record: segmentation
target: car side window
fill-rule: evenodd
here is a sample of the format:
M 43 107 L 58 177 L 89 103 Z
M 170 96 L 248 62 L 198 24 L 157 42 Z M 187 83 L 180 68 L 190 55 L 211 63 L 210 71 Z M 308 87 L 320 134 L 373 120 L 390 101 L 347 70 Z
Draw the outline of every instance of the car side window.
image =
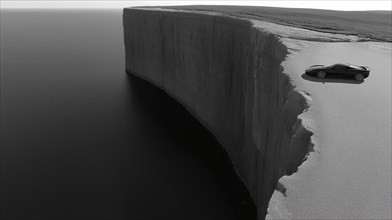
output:
M 339 70 L 344 70 L 345 68 L 346 67 L 341 65 L 337 65 L 333 67 L 334 69 Z

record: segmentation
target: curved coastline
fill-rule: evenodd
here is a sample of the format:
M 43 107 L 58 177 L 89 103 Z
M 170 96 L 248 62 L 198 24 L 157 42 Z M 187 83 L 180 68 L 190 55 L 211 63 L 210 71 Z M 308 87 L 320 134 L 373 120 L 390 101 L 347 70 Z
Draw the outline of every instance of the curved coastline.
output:
M 311 140 L 312 132 L 305 128 L 298 116 L 308 108 L 307 99 L 294 88 L 289 77 L 284 73 L 281 65 L 290 50 L 276 34 L 255 24 L 251 21 L 223 15 L 171 10 L 126 8 L 123 15 L 124 20 L 124 37 L 126 49 L 126 71 L 151 82 L 181 103 L 212 133 L 226 150 L 238 175 L 248 189 L 257 207 L 258 219 L 264 219 L 271 196 L 276 187 L 280 176 L 293 174 L 311 149 Z

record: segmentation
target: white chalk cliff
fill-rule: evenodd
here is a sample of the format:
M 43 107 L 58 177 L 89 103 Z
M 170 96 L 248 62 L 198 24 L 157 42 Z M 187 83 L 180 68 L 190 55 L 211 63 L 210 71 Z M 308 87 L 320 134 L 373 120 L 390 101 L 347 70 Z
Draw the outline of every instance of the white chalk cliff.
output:
M 291 84 L 288 76 L 282 72 L 281 63 L 285 58 L 289 50 L 275 30 L 270 30 L 256 25 L 251 21 L 218 14 L 196 13 L 185 11 L 126 8 L 123 15 L 124 34 L 126 57 L 126 72 L 136 75 L 156 85 L 185 106 L 199 121 L 205 125 L 227 151 L 238 174 L 245 184 L 254 200 L 258 210 L 258 219 L 264 219 L 269 200 L 281 176 L 295 172 L 310 148 L 310 137 L 312 133 L 304 128 L 297 116 L 307 108 L 306 100 Z

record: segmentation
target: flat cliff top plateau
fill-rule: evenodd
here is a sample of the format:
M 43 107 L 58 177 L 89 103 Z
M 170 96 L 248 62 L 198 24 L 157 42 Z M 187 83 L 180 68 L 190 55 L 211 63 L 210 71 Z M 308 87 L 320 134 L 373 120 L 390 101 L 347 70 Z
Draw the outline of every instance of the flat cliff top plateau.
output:
M 224 13 L 235 17 L 265 21 L 283 25 L 306 29 L 326 33 L 353 35 L 357 35 L 360 41 L 379 41 L 392 42 L 392 11 L 337 11 L 327 10 L 305 9 L 297 9 L 266 7 L 244 6 L 227 6 L 197 5 L 195 6 L 174 6 L 160 7 L 181 10 L 187 10 L 213 12 Z

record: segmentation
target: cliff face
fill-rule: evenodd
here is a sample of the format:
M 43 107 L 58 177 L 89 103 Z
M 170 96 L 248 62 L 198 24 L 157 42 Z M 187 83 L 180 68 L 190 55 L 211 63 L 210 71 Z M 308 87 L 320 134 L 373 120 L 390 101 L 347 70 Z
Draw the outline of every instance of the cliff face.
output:
M 293 90 L 288 78 L 282 71 L 280 64 L 287 54 L 287 49 L 277 37 L 267 31 L 255 28 L 251 22 L 230 17 L 188 12 L 138 9 L 126 8 L 123 15 L 124 33 L 126 56 L 126 71 L 149 81 L 161 88 L 181 103 L 213 133 L 228 153 L 239 176 L 249 190 L 258 208 L 258 218 L 263 220 L 271 196 L 279 178 L 285 174 L 294 172 L 307 152 L 308 140 L 311 134 L 303 128 L 297 117 L 307 107 L 302 95 Z

